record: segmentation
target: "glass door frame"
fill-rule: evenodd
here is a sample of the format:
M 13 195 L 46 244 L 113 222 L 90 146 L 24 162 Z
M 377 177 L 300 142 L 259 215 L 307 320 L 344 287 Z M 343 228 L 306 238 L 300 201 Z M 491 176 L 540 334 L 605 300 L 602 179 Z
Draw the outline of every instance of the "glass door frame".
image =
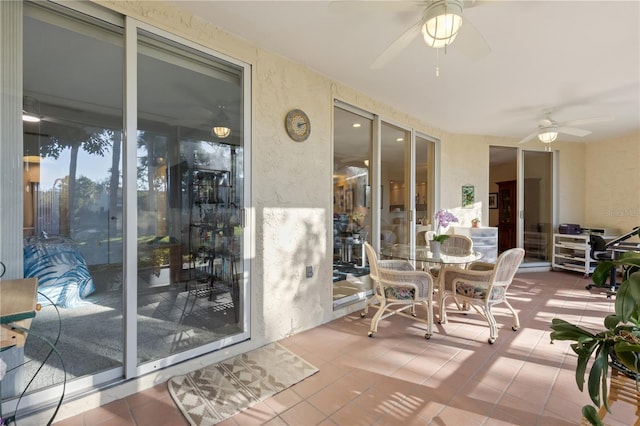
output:
M 381 168 L 382 124 L 384 123 L 404 131 L 409 135 L 409 140 L 404 141 L 404 179 L 409 188 L 404 190 L 406 195 L 404 202 L 405 210 L 407 241 L 410 247 L 411 255 L 415 254 L 415 247 L 421 243 L 416 241 L 416 229 L 417 217 L 416 206 L 414 202 L 417 189 L 416 176 L 416 141 L 418 137 L 434 144 L 433 173 L 433 183 L 428 189 L 434 193 L 428 198 L 433 200 L 433 212 L 437 211 L 440 204 L 440 145 L 441 141 L 400 123 L 376 115 L 374 119 L 374 145 L 372 150 L 373 162 L 371 181 L 373 186 L 376 190 L 372 192 L 373 205 L 377 206 L 373 216 L 372 229 L 377 238 L 372 238 L 372 243 L 376 252 L 380 251 L 381 209 L 381 193 L 377 190 L 383 184 L 381 180 Z
M 124 236 L 125 240 L 124 269 L 125 283 L 132 283 L 125 288 L 125 349 L 124 372 L 125 379 L 137 377 L 157 370 L 222 348 L 249 339 L 251 335 L 250 306 L 250 264 L 253 209 L 249 205 L 251 198 L 250 186 L 251 176 L 251 66 L 213 50 L 127 16 L 125 20 L 125 131 L 123 156 L 125 176 L 123 190 L 125 194 L 124 211 Z M 244 195 L 245 205 L 242 210 L 242 222 L 244 226 L 242 262 L 243 275 L 239 282 L 242 311 L 239 319 L 243 332 L 208 344 L 163 358 L 137 365 L 137 298 L 138 294 L 137 281 L 137 177 L 136 169 L 137 145 L 137 36 L 140 29 L 197 50 L 211 56 L 233 64 L 242 69 L 243 125 L 244 142 L 242 146 L 244 153 Z
M 517 218 L 516 243 L 516 247 L 524 248 L 524 213 L 525 179 L 525 172 L 524 168 L 525 164 L 525 154 L 528 152 L 549 152 L 552 156 L 551 175 L 551 192 L 550 196 L 551 210 L 551 227 L 548 231 L 548 241 L 553 241 L 553 233 L 557 226 L 558 168 L 559 163 L 558 156 L 559 154 L 557 150 L 536 149 L 518 147 L 517 164 L 517 209 L 518 213 Z M 532 267 L 547 267 L 551 265 L 551 257 L 548 261 L 532 262 L 527 262 L 525 266 Z

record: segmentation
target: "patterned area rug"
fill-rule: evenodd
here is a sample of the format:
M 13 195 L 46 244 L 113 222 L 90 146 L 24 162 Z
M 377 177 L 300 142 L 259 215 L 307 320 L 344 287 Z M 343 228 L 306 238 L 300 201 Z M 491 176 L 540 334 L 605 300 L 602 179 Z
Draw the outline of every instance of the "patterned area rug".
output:
M 173 377 L 168 383 L 170 394 L 190 424 L 194 426 L 203 426 L 216 424 L 314 374 L 319 370 L 278 343 L 273 343 L 182 376 Z

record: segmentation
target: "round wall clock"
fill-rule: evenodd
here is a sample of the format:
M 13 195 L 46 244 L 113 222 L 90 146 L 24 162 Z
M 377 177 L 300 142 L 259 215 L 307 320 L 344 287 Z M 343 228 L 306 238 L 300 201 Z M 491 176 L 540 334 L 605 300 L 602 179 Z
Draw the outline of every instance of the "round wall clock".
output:
M 285 126 L 289 136 L 296 142 L 300 142 L 304 141 L 309 137 L 311 128 L 309 118 L 306 113 L 298 109 L 293 109 L 286 114 Z

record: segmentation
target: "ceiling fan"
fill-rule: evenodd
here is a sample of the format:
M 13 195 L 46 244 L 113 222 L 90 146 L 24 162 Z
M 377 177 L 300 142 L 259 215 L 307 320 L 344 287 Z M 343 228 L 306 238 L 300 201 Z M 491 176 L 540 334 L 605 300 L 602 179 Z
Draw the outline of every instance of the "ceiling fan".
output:
M 436 49 L 445 48 L 445 53 L 448 46 L 457 39 L 456 48 L 471 59 L 479 59 L 489 54 L 491 50 L 486 41 L 469 20 L 463 17 L 463 9 L 473 7 L 483 3 L 488 0 L 427 0 L 418 2 L 418 4 L 425 7 L 418 20 L 384 50 L 378 57 L 371 66 L 372 69 L 379 69 L 383 67 L 410 44 L 415 38 L 422 34 L 425 44 Z
M 520 144 L 525 143 L 529 141 L 537 136 L 540 141 L 546 144 L 549 144 L 557 139 L 559 133 L 580 137 L 586 136 L 592 133 L 591 131 L 584 129 L 573 127 L 571 126 L 580 126 L 588 124 L 611 121 L 613 118 L 609 116 L 594 117 L 590 118 L 573 120 L 560 123 L 552 119 L 550 111 L 543 111 L 546 117 L 538 122 L 538 128 L 534 131 L 519 141 Z

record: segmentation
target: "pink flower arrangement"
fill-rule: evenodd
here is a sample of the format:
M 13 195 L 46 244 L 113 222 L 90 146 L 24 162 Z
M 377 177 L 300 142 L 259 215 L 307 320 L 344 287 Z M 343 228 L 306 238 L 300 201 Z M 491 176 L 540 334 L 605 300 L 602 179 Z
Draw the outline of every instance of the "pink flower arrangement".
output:
M 457 217 L 450 212 L 446 210 L 440 210 L 434 215 L 435 235 L 433 240 L 441 243 L 448 239 L 449 235 L 444 234 L 440 235 L 441 229 L 448 227 L 450 223 L 455 223 L 459 222 Z

